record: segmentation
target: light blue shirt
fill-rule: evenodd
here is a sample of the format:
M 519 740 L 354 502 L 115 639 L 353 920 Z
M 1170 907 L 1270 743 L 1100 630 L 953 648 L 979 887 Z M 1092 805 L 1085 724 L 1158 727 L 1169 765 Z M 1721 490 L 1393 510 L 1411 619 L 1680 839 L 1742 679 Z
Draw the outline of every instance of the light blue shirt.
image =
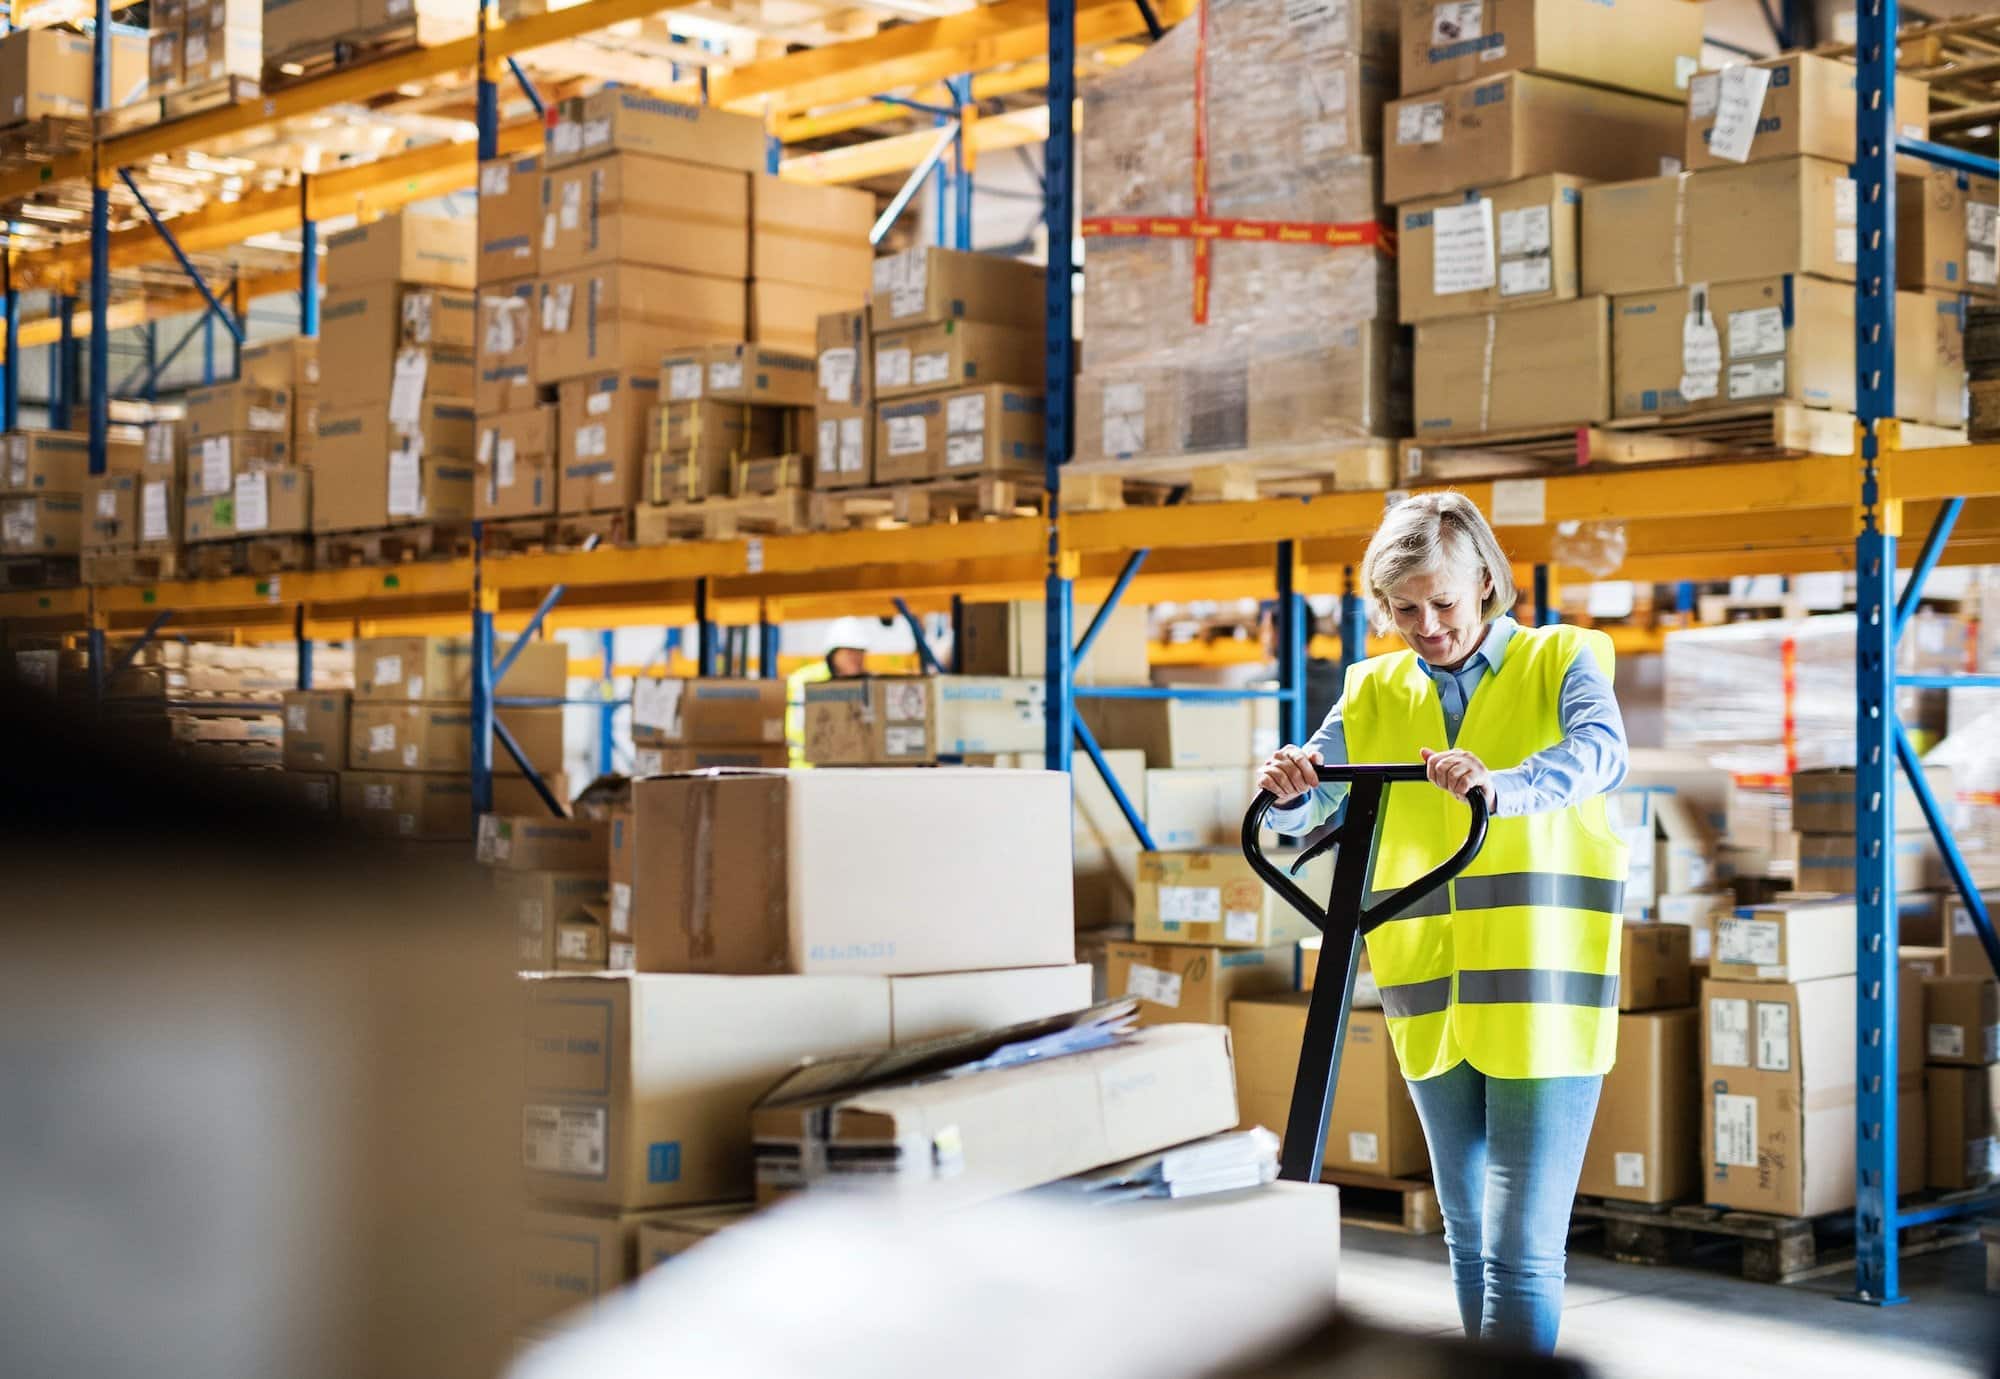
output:
M 1496 818 L 1560 810 L 1621 785 L 1628 769 L 1629 751 L 1612 683 L 1593 655 L 1578 655 L 1564 678 L 1559 704 L 1562 740 L 1531 756 L 1514 768 L 1492 773 Z M 1504 613 L 1492 622 L 1478 649 L 1455 671 L 1417 661 L 1437 689 L 1449 741 L 1454 746 L 1469 703 L 1490 672 L 1498 670 L 1519 624 Z M 1328 785 L 1270 810 L 1267 826 L 1284 835 L 1302 836 L 1337 818 L 1344 803 L 1345 785 Z M 1339 702 L 1306 745 L 1328 764 L 1345 764 L 1349 761 Z

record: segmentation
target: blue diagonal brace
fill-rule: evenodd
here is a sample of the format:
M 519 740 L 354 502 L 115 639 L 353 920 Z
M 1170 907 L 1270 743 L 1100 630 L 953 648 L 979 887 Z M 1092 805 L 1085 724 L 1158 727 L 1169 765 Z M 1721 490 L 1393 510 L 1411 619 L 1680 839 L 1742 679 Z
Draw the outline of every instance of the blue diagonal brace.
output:
M 1913 156 L 1936 165 L 1972 175 L 1989 178 L 2000 177 L 2000 160 L 1936 142 L 1900 136 L 1896 139 L 1897 152 Z
M 509 70 L 516 80 L 524 95 L 528 99 L 538 118 L 544 118 L 546 114 L 545 102 L 533 82 L 525 72 L 516 58 L 510 56 L 506 59 Z
M 911 631 L 918 654 L 926 673 L 942 675 L 946 673 L 928 643 L 921 621 L 909 607 L 904 599 L 899 596 L 893 600 L 894 606 Z
M 1982 895 L 1974 883 L 1952 830 L 1923 773 L 1922 766 L 1904 725 L 1898 720 L 1895 726 L 1896 753 L 1932 833 L 1951 879 L 1971 917 L 1994 971 L 2000 972 L 2000 939 L 1996 934 Z
M 137 391 L 142 393 L 155 384 L 160 376 L 169 368 L 186 346 L 202 333 L 204 318 L 197 320 L 167 353 L 149 365 L 143 361 L 116 390 L 117 394 L 129 396 L 134 390 L 134 385 L 138 384 Z
M 1955 498 L 1947 501 L 1938 512 L 1915 566 L 1911 572 L 1895 611 L 1894 635 L 1899 638 L 1919 606 L 1923 590 L 1941 555 L 1964 505 L 1964 498 Z
M 173 616 L 173 610 L 167 609 L 157 613 L 136 641 L 122 653 L 103 682 L 107 686 L 111 685 L 129 669 L 146 647 L 152 643 L 160 630 Z
M 118 175 L 182 269 L 194 284 L 207 304 L 209 311 L 221 320 L 239 346 L 244 343 L 243 329 L 233 313 L 226 309 L 210 288 L 199 271 L 185 253 L 168 227 L 154 211 L 127 169 L 120 168 Z
M 567 594 L 566 584 L 557 584 L 549 590 L 526 625 L 505 654 L 493 665 L 492 682 L 496 690 L 524 648 L 539 632 L 546 615 L 555 608 Z M 600 540 L 594 533 L 586 540 L 582 549 L 586 551 L 594 550 Z
M 1138 549 L 1130 555 L 1105 599 L 1098 609 L 1085 633 L 1074 649 L 1072 660 L 1073 666 L 1080 666 L 1087 656 L 1099 634 L 1106 625 L 1149 554 L 1149 549 Z
M 1078 716 L 1073 721 L 1074 733 L 1078 743 L 1082 746 L 1144 850 L 1151 852 L 1157 849 L 1146 823 L 1139 815 L 1111 770 L 1098 743 L 1082 717 Z
M 494 736 L 522 772 L 528 782 L 556 818 L 569 818 L 568 811 L 555 797 L 538 771 L 528 759 L 509 729 L 496 717 L 493 726 Z
M 959 125 L 955 118 L 938 128 L 938 139 L 922 161 L 913 169 L 905 183 L 879 217 L 870 232 L 869 243 L 878 246 L 958 137 Z

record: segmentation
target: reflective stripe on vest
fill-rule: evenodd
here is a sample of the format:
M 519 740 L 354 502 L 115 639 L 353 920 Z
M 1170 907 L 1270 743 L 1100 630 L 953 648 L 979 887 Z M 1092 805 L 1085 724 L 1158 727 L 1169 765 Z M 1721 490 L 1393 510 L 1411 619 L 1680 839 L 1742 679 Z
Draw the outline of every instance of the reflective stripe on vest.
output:
M 1613 1008 L 1618 1004 L 1619 976 L 1545 969 L 1509 969 L 1505 970 L 1465 970 L 1457 974 L 1457 1001 L 1468 1004 L 1499 1004 L 1508 1003 Z M 1423 982 L 1378 987 L 1382 1007 L 1387 1018 L 1408 1018 L 1445 1012 L 1452 1003 L 1453 977 L 1442 977 Z
M 1461 878 L 1417 900 L 1395 917 L 1406 918 L 1444 915 L 1454 908 L 1460 911 L 1509 907 L 1547 907 L 1595 911 L 1610 914 L 1622 914 L 1624 882 L 1613 879 L 1546 872 L 1525 872 Z M 1369 908 L 1387 899 L 1394 891 L 1382 890 L 1368 893 L 1365 903 Z

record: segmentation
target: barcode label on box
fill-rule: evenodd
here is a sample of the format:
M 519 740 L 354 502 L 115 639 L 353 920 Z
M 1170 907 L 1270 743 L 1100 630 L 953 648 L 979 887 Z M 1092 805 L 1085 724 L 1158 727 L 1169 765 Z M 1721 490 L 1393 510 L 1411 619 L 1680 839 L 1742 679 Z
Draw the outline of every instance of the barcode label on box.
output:
M 635 684 L 632 705 L 632 716 L 635 726 L 659 729 L 668 737 L 680 737 L 682 704 L 685 686 L 680 679 L 655 679 L 645 676 Z
M 1785 360 L 1777 359 L 1731 365 L 1729 371 L 1729 396 L 1733 399 L 1779 396 L 1785 392 Z
M 1225 939 L 1231 942 L 1254 943 L 1259 939 L 1261 914 L 1257 910 L 1229 910 L 1224 917 Z
M 707 383 L 711 392 L 739 390 L 744 386 L 744 369 L 741 359 L 712 362 L 709 367 Z
M 1221 891 L 1219 887 L 1207 887 L 1163 885 L 1158 888 L 1160 919 L 1165 922 L 1182 923 L 1209 923 L 1220 922 L 1222 918 Z
M 1374 1164 L 1379 1163 L 1379 1139 L 1375 1133 L 1351 1131 L 1348 1135 L 1348 1158 L 1355 1162 Z
M 906 348 L 878 350 L 876 358 L 876 385 L 878 389 L 909 386 L 911 379 L 912 352 Z
M 854 387 L 857 371 L 857 351 L 850 346 L 823 351 L 818 358 L 818 383 L 822 396 L 831 401 L 851 404 L 858 400 L 854 395 Z
M 302 733 L 308 729 L 308 713 L 305 705 L 294 704 L 286 706 L 286 727 L 288 731 Z
M 668 369 L 668 396 L 670 401 L 686 401 L 701 398 L 703 374 L 701 364 L 695 363 L 675 363 Z
M 925 752 L 927 733 L 922 726 L 891 727 L 884 728 L 885 755 L 892 757 L 923 756 Z
M 1124 995 L 1138 998 L 1172 1008 L 1177 1008 L 1181 997 L 1182 980 L 1180 976 L 1145 964 L 1134 963 L 1130 967 Z
M 611 932 L 618 935 L 630 934 L 631 901 L 631 888 L 628 883 L 614 882 L 611 887 L 610 924 Z
M 1646 1184 L 1645 1157 L 1642 1153 L 1619 1152 L 1614 1155 L 1614 1177 L 1616 1185 L 1623 1188 L 1645 1189 Z
M 392 722 L 369 726 L 368 735 L 369 752 L 374 753 L 394 752 L 396 743 L 396 728 Z
M 1715 1162 L 1718 1166 L 1753 1168 L 1757 1166 L 1757 1100 L 1753 1097 L 1717 1092 L 1714 1097 L 1714 1148 Z
M 1773 920 L 1756 920 L 1727 915 L 1717 921 L 1714 950 L 1716 962 L 1763 967 L 1777 965 L 1783 962 L 1780 923 Z
M 612 942 L 608 944 L 606 965 L 608 970 L 619 971 L 627 971 L 636 970 L 636 946 L 630 942 Z
M 401 683 L 403 676 L 402 662 L 399 655 L 385 655 L 377 658 L 374 664 L 373 683 L 378 686 L 389 686 Z
M 141 540 L 147 542 L 167 540 L 169 534 L 167 514 L 168 509 L 167 492 L 168 485 L 166 481 L 154 481 L 144 484 L 142 494 L 142 521 Z
M 948 399 L 946 405 L 947 434 L 952 435 L 965 435 L 969 433 L 983 433 L 986 423 L 986 398 L 984 393 L 973 393 Z
M 1402 106 L 1398 111 L 1396 138 L 1397 145 L 1430 144 L 1441 142 L 1444 130 L 1444 104 L 1440 101 L 1426 101 Z
M 1718 1067 L 1750 1067 L 1749 1026 L 1750 1016 L 1748 1000 L 1737 998 L 1711 998 L 1709 1012 L 1710 1062 Z
M 363 796 L 364 807 L 371 810 L 392 810 L 395 805 L 395 792 L 393 786 L 377 784 L 364 785 Z
M 1786 347 L 1783 308 L 1773 306 L 1732 312 L 1728 314 L 1729 356 L 1732 360 L 1782 354 Z
M 268 528 L 268 476 L 261 472 L 236 476 L 234 480 L 235 530 L 240 533 L 263 531 Z
M 1934 1058 L 1962 1058 L 1965 1053 L 1964 1027 L 1954 1024 L 1930 1023 L 1927 1032 L 1927 1056 Z
M 607 1115 L 605 1108 L 546 1105 L 523 1106 L 522 1166 L 531 1170 L 592 1177 L 604 1177 Z
M 1500 292 L 1503 297 L 1527 295 L 1548 292 L 1552 285 L 1552 261 L 1542 254 L 1526 258 L 1503 260 L 1500 266 Z
M 922 415 L 889 417 L 887 421 L 888 444 L 887 448 L 890 455 L 895 456 L 922 452 L 926 447 L 926 432 L 925 419 Z
M 557 957 L 575 961 L 587 961 L 591 956 L 593 933 L 591 929 L 580 926 L 566 926 L 557 933 Z
M 1789 1006 L 1781 1002 L 1761 1002 L 1756 1002 L 1756 1028 L 1757 1038 L 1756 1067 L 1764 1071 L 1787 1072 L 1791 1067 L 1791 1012 Z
M 949 352 L 931 352 L 914 356 L 911 365 L 911 382 L 916 385 L 927 386 L 949 382 L 951 378 L 951 358 Z

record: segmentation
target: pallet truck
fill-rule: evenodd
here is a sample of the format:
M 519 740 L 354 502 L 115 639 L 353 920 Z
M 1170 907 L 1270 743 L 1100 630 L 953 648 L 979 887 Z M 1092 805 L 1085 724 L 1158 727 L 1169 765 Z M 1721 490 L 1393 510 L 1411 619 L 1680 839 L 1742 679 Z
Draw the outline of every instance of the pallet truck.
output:
M 1281 1152 L 1279 1178 L 1312 1184 L 1320 1181 L 1323 1147 L 1334 1097 L 1364 936 L 1456 878 L 1481 850 L 1488 830 L 1488 808 L 1483 791 L 1470 796 L 1471 827 L 1464 843 L 1451 857 L 1417 880 L 1364 906 L 1365 890 L 1380 829 L 1384 794 L 1391 783 L 1427 781 L 1423 764 L 1363 765 L 1321 765 L 1317 770 L 1319 782 L 1349 785 L 1342 824 L 1296 859 L 1292 874 L 1326 850 L 1338 846 L 1330 895 L 1323 908 L 1262 852 L 1259 839 L 1266 814 L 1279 802 L 1270 792 L 1260 791 L 1245 817 L 1241 842 L 1247 860 L 1259 877 L 1320 930 L 1323 940 Z

